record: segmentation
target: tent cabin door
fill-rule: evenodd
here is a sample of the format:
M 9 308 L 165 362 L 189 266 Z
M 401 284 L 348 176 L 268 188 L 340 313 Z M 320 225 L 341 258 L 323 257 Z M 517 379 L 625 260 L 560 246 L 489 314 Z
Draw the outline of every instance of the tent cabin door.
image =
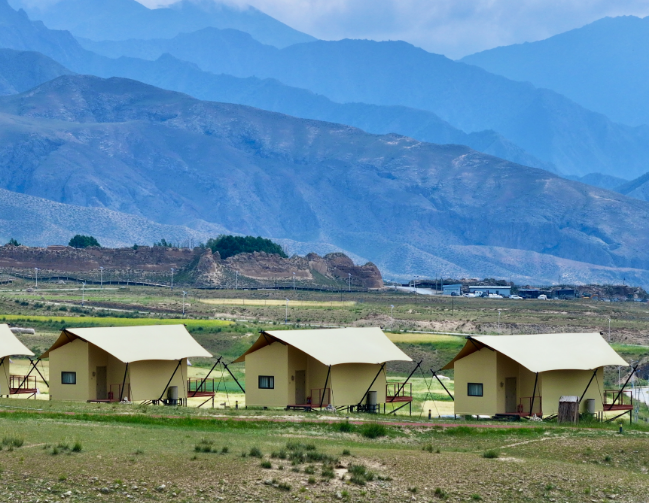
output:
M 306 370 L 297 370 L 295 373 L 295 404 L 301 405 L 306 403 Z
M 108 398 L 107 387 L 107 366 L 96 366 L 96 400 L 105 400 Z
M 513 377 L 505 378 L 505 413 L 517 413 L 517 378 Z

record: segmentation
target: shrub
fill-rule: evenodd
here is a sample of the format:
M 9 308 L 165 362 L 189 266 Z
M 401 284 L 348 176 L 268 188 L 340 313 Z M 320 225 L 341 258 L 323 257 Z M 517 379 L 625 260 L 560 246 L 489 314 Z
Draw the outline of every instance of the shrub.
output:
M 256 447 L 252 447 L 248 453 L 250 457 L 254 457 L 261 458 L 263 457 L 263 455 L 260 449 Z
M 339 431 L 339 432 L 348 433 L 352 432 L 354 429 L 354 425 L 352 425 L 347 419 L 346 421 L 334 424 L 332 429 Z
M 478 494 L 472 494 L 471 497 L 472 500 L 477 501 L 481 501 L 482 499 L 482 497 Z
M 491 449 L 486 451 L 485 451 L 482 456 L 483 458 L 490 459 L 494 459 L 499 457 L 499 453 L 495 450 Z
M 76 248 L 97 247 L 101 246 L 97 240 L 93 236 L 89 236 L 81 235 L 77 234 L 70 240 L 68 246 Z
M 291 485 L 285 482 L 283 482 L 277 485 L 278 489 L 286 491 L 290 491 L 291 489 Z
M 206 247 L 210 248 L 214 254 L 218 251 L 223 259 L 242 253 L 264 252 L 270 254 L 275 254 L 287 259 L 287 255 L 280 245 L 270 240 L 259 237 L 247 236 L 243 237 L 239 236 L 226 235 L 222 235 L 214 239 L 209 239 L 206 244 Z
M 351 454 L 350 450 L 346 449 L 344 449 L 342 453 L 343 456 L 350 456 Z
M 434 492 L 434 496 L 441 499 L 446 499 L 448 496 L 448 494 L 442 489 L 438 487 L 437 487 Z
M 308 483 L 311 484 L 315 484 L 316 482 L 316 481 L 315 477 L 311 476 L 308 479 Z
M 427 444 L 423 446 L 422 450 L 426 451 L 427 452 L 432 453 L 434 449 L 432 444 Z
M 5 436 L 2 441 L 2 445 L 11 448 L 19 448 L 24 444 L 24 440 L 22 437 L 14 436 Z
M 323 478 L 331 479 L 335 477 L 335 474 L 332 466 L 323 466 L 322 469 L 321 474 Z
M 261 462 L 260 466 L 265 469 L 271 469 L 272 467 L 272 465 L 270 461 L 266 460 Z
M 221 454 L 227 454 L 229 452 L 229 448 L 227 446 L 223 446 L 221 450 Z
M 71 452 L 81 452 L 82 450 L 82 445 L 80 441 L 76 441 L 73 446 L 71 450 L 73 451 Z
M 304 469 L 305 474 L 311 474 L 309 475 L 315 474 L 315 469 L 311 464 Z
M 287 457 L 286 451 L 283 449 L 278 452 L 272 452 L 271 455 L 272 458 L 281 459 L 286 459 Z
M 368 423 L 370 424 L 365 424 L 360 428 L 361 434 L 367 438 L 373 439 L 387 435 L 387 430 L 385 426 L 381 424 L 377 423 Z

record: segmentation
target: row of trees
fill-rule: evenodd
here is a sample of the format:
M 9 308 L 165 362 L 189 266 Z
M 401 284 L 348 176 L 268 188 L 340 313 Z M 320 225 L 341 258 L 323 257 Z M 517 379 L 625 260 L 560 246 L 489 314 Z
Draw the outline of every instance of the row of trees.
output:
M 210 238 L 207 242 L 198 246 L 205 248 L 210 248 L 213 253 L 219 252 L 220 256 L 224 259 L 242 253 L 264 252 L 270 254 L 275 254 L 285 258 L 288 256 L 282 247 L 278 244 L 269 239 L 260 237 L 248 236 L 221 235 L 216 238 Z M 77 234 L 69 241 L 68 246 L 76 248 L 101 247 L 96 237 Z M 174 247 L 173 243 L 163 238 L 159 241 L 152 244 L 155 247 Z M 21 246 L 18 241 L 13 238 L 6 244 L 9 246 Z M 137 249 L 139 245 L 135 244 L 132 249 Z

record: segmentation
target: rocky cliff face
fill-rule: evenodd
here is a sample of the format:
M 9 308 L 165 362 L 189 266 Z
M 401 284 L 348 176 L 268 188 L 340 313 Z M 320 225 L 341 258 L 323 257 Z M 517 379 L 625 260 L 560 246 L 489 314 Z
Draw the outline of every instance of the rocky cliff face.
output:
M 227 287 L 234 283 L 233 279 L 236 275 L 240 286 L 256 286 L 270 282 L 284 282 L 293 280 L 293 272 L 300 285 L 327 285 L 348 280 L 348 274 L 352 275 L 351 286 L 358 288 L 379 288 L 384 285 L 378 267 L 370 263 L 358 267 L 344 254 L 331 254 L 321 257 L 313 253 L 303 257 L 296 256 L 285 258 L 264 253 L 241 254 L 222 260 L 218 252 L 213 255 L 210 249 L 194 248 L 141 247 L 112 249 L 108 248 L 95 248 L 77 249 L 65 246 L 53 246 L 45 248 L 18 246 L 2 246 L 0 250 L 0 268 L 6 273 L 32 277 L 35 268 L 39 268 L 40 278 L 59 277 L 69 277 L 95 282 L 100 280 L 100 268 L 103 267 L 103 281 L 119 281 L 168 283 L 173 267 L 177 282 L 199 287 Z

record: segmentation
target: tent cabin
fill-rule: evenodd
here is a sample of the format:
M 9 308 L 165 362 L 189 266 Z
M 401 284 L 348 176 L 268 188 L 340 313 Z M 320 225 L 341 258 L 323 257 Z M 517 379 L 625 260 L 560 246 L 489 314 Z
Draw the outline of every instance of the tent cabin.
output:
M 561 396 L 576 396 L 580 398 L 580 412 L 587 412 L 587 399 L 594 400 L 595 409 L 588 411 L 598 413 L 605 411 L 630 411 L 632 407 L 628 402 L 632 398 L 622 392 L 616 399 L 619 390 L 609 391 L 603 389 L 603 366 L 629 366 L 607 343 L 599 333 L 562 333 L 548 334 L 497 336 L 469 336 L 464 347 L 443 369 L 453 369 L 455 378 L 455 393 L 454 397 L 455 413 L 459 415 L 486 415 L 551 416 L 558 413 L 559 401 Z
M 35 376 L 31 376 L 15 375 L 11 374 L 11 356 L 34 356 L 34 353 L 27 348 L 13 333 L 7 324 L 0 324 L 0 396 L 7 396 L 17 394 L 27 394 L 28 398 L 38 393 Z
M 385 363 L 391 361 L 413 361 L 393 344 L 380 328 L 344 328 L 339 329 L 262 331 L 257 341 L 234 362 L 245 362 L 246 404 L 252 406 L 297 408 L 306 410 L 330 405 L 340 408 L 346 407 L 377 411 L 379 403 L 412 401 L 405 388 L 393 383 L 386 384 Z
M 169 399 L 165 403 L 185 403 L 188 395 L 187 362 L 188 357 L 211 357 L 212 355 L 199 345 L 187 331 L 184 325 L 154 325 L 146 326 L 84 328 L 66 328 L 51 348 L 42 355 L 40 359 L 49 358 L 50 380 L 50 395 L 53 400 L 106 402 L 127 400 L 132 401 L 150 401 L 155 403 Z

